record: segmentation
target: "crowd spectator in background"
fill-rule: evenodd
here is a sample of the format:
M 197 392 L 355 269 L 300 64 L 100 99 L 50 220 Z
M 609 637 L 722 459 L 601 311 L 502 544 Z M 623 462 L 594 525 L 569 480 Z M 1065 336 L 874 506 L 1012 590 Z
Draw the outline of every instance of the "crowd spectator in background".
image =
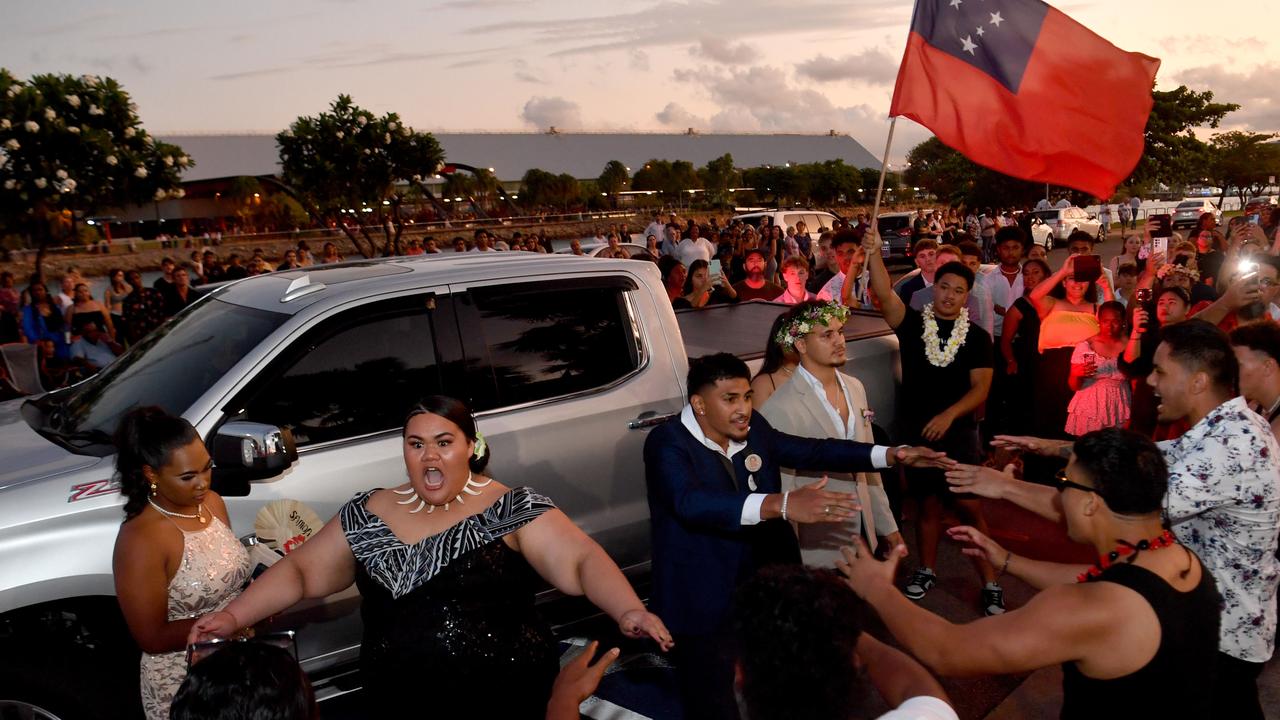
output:
M 60 278 L 60 291 L 53 297 L 60 310 L 64 311 L 74 303 L 75 287 L 83 281 L 77 268 L 72 267 L 62 274 Z
M 766 278 L 767 258 L 766 249 L 757 247 L 745 250 L 744 264 L 746 275 L 744 279 L 733 285 L 733 289 L 737 295 L 739 300 L 745 301 L 754 300 L 762 300 L 771 301 L 783 293 L 784 289 Z
M 819 300 L 827 302 L 833 301 L 855 308 L 863 306 L 869 291 L 865 268 L 865 253 L 861 246 L 861 236 L 853 230 L 842 230 L 833 234 L 830 247 L 830 254 L 834 257 L 837 271 L 817 294 Z M 843 293 L 843 287 L 849 283 L 849 293 Z
M 732 286 L 724 283 L 723 278 L 711 278 L 708 261 L 699 259 L 693 261 L 688 270 L 688 275 L 683 287 L 683 295 L 672 302 L 675 309 L 699 308 L 711 305 L 736 302 L 738 298 Z
M 1074 394 L 1069 404 L 1065 430 L 1068 435 L 1081 436 L 1096 430 L 1126 427 L 1130 416 L 1131 390 L 1129 381 L 1119 367 L 1119 360 L 1124 351 L 1125 308 L 1120 302 L 1110 301 L 1099 306 L 1097 312 L 1099 331 L 1095 336 L 1078 344 L 1072 353 L 1068 383 Z
M 810 269 L 809 277 L 806 286 L 809 291 L 816 294 L 822 290 L 826 285 L 839 271 L 839 266 L 831 245 L 834 236 L 833 232 L 825 232 L 820 234 L 817 244 L 811 257 L 806 256 L 797 252 L 795 256 L 805 259 Z
M 1124 237 L 1122 252 L 1113 257 L 1109 264 L 1109 269 L 1114 277 L 1118 274 L 1119 268 L 1126 264 L 1134 265 L 1140 272 L 1146 268 L 1147 258 L 1142 257 L 1142 249 L 1144 245 L 1144 238 L 1138 234 L 1131 234 Z
M 1231 344 L 1240 368 L 1240 393 L 1256 412 L 1268 421 L 1275 436 L 1280 440 L 1280 325 L 1270 322 L 1256 322 L 1236 328 L 1230 335 Z
M 916 242 L 913 246 L 913 259 L 918 269 L 900 279 L 894 289 L 903 303 L 909 305 L 914 293 L 933 284 L 936 267 L 936 258 L 939 244 L 933 239 L 923 239 Z
M 134 289 L 124 301 L 123 314 L 125 329 L 123 334 L 126 345 L 132 345 L 140 340 L 163 322 L 167 316 L 165 296 L 159 291 L 143 284 L 140 271 L 131 270 L 126 273 L 127 280 Z
M 190 281 L 190 271 L 184 266 L 175 269 L 173 273 L 173 281 L 164 295 L 165 311 L 166 315 L 171 316 L 181 311 L 201 297 L 203 293 L 191 286 Z M 231 259 L 235 260 L 236 256 L 232 254 Z
M 817 300 L 817 295 L 808 289 L 809 270 L 807 261 L 801 255 L 793 255 L 782 262 L 782 278 L 786 289 L 772 301 L 792 305 L 809 300 Z
M 117 268 L 110 269 L 107 276 L 108 284 L 103 296 L 103 305 L 108 310 L 112 327 L 114 328 L 113 339 L 122 340 L 121 331 L 123 316 L 123 304 L 125 299 L 133 290 L 126 280 L 124 270 Z
M 22 331 L 28 343 L 37 344 L 43 341 L 51 343 L 53 357 L 64 359 L 68 358 L 67 329 L 65 315 L 50 296 L 44 282 L 36 281 L 28 285 L 27 294 L 29 301 L 22 311 Z
M 15 278 L 12 272 L 5 271 L 0 273 L 0 344 L 19 342 L 22 336 L 21 331 L 21 312 L 20 295 L 15 286 Z
M 116 358 L 124 349 L 115 342 L 104 332 L 98 327 L 98 323 L 92 319 L 83 324 L 79 338 L 72 343 L 69 349 L 70 358 L 80 364 L 91 374 L 96 373 Z
M 780 332 L 789 322 L 788 312 L 778 313 L 770 329 L 763 362 L 759 371 L 751 381 L 751 387 L 753 394 L 753 406 L 757 405 L 762 406 L 776 390 L 792 378 L 799 362 L 799 356 L 794 347 L 786 346 L 779 342 Z
M 1150 303 L 1138 303 L 1131 313 L 1130 335 L 1118 367 L 1134 382 L 1129 429 L 1159 440 L 1179 436 L 1185 428 L 1177 423 L 1160 423 L 1157 414 L 1158 400 L 1146 379 L 1153 372 L 1155 354 L 1161 340 L 1163 329 L 1186 319 L 1190 306 L 1189 293 L 1182 287 L 1166 287 L 1157 292 Z
M 301 266 L 298 262 L 296 249 L 287 249 L 281 263 L 276 267 L 276 271 L 286 271 L 300 268 Z
M 161 276 L 153 282 L 152 288 L 160 292 L 163 296 L 173 284 L 173 275 L 177 264 L 170 257 L 164 257 L 161 261 Z
M 1009 387 L 1005 407 L 1005 424 L 1010 428 L 1031 428 L 1035 415 L 1035 379 L 1039 356 L 1040 315 L 1027 297 L 1035 288 L 1052 274 L 1049 265 L 1043 260 L 1029 259 L 1022 265 L 1023 294 L 1014 300 L 1003 317 L 1000 350 Z

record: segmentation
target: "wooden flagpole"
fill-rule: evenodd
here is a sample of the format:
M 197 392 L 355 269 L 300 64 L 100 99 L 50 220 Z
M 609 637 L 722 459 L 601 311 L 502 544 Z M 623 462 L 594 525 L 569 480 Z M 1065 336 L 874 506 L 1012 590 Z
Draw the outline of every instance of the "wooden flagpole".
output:
M 878 217 L 886 176 L 889 156 L 897 120 L 897 116 L 892 116 L 891 122 L 882 159 L 882 164 L 880 176 L 869 224 L 871 230 L 877 237 L 879 236 Z M 842 285 L 840 302 L 848 307 L 858 307 L 858 300 L 852 297 L 851 290 L 854 284 L 850 279 L 846 278 L 846 282 Z M 882 243 L 884 238 L 879 238 Z

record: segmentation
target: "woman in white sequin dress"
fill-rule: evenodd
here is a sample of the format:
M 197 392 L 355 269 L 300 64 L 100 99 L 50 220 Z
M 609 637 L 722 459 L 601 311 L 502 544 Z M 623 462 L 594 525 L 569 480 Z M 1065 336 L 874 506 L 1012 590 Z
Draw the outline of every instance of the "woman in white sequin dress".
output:
M 118 600 L 133 637 L 143 651 L 141 663 L 141 697 L 148 720 L 168 719 L 171 700 L 186 675 L 185 642 L 195 618 L 224 607 L 243 588 L 251 573 L 248 555 L 231 530 L 223 499 L 209 489 L 212 462 L 201 438 L 187 421 L 152 407 L 136 409 L 125 416 L 116 432 L 116 467 L 122 493 L 127 499 L 124 507 L 126 518 L 117 537 L 113 565 Z

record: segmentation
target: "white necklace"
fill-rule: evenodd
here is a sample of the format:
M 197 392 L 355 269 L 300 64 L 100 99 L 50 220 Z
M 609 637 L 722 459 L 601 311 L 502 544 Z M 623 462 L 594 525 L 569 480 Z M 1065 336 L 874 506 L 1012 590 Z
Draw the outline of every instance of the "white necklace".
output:
M 928 303 L 922 311 L 924 331 L 922 336 L 924 343 L 926 356 L 931 365 L 938 367 L 947 367 L 954 361 L 960 348 L 966 340 L 969 327 L 969 316 L 967 308 L 962 308 L 945 346 L 942 345 L 939 335 L 939 328 L 934 314 L 933 303 Z
M 207 520 L 204 516 L 204 509 L 203 504 L 198 504 L 198 510 L 196 514 L 184 514 L 166 510 L 149 498 L 148 502 L 152 507 L 165 516 L 188 519 L 197 519 L 203 524 L 207 523 Z
M 464 505 L 463 494 L 477 496 L 481 494 L 476 488 L 483 488 L 492 482 L 492 477 L 481 483 L 475 482 L 470 471 L 467 480 L 462 490 L 454 499 L 443 506 L 443 511 L 448 511 L 450 506 L 454 502 Z M 417 507 L 409 512 L 414 515 L 426 507 L 429 515 L 438 506 L 430 505 L 419 497 L 419 503 Z M 392 490 L 394 494 L 402 495 L 415 496 L 416 491 L 411 487 L 405 490 Z M 398 506 L 412 504 L 416 497 L 409 497 L 404 500 L 397 502 Z

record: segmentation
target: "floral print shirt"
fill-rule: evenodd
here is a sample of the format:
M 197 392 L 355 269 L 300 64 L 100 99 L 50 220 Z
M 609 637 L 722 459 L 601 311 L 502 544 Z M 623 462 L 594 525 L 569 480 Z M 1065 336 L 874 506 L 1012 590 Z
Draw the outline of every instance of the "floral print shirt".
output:
M 1217 583 L 1223 602 L 1219 648 L 1223 653 L 1248 662 L 1266 662 L 1273 653 L 1277 619 L 1276 592 L 1280 569 L 1276 556 L 1277 536 L 1280 531 L 1280 448 L 1266 420 L 1249 409 L 1243 397 L 1237 397 L 1216 408 L 1179 438 L 1159 443 L 1169 467 L 1169 484 L 1164 503 L 1165 514 L 1178 540 L 1196 552 Z

